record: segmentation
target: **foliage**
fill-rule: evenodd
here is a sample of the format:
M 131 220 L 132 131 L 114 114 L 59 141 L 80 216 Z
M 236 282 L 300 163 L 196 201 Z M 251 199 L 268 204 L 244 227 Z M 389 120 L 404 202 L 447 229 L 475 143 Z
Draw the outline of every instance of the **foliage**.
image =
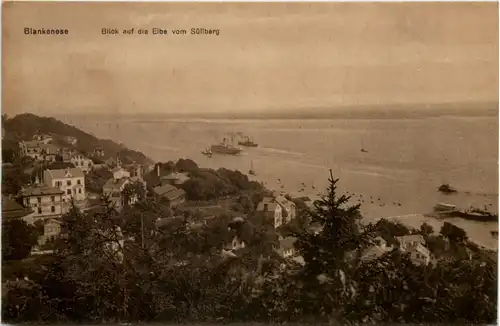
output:
M 216 171 L 209 169 L 199 169 L 190 173 L 190 179 L 181 186 L 186 191 L 188 200 L 206 200 L 215 199 L 232 195 L 236 195 L 242 191 L 249 191 L 258 190 L 262 188 L 258 183 L 249 180 L 247 176 L 238 171 L 234 171 L 226 169 L 220 169 Z M 250 204 L 248 200 L 242 208 L 244 210 L 251 210 L 249 205 L 255 205 L 253 200 Z
M 89 191 L 95 193 L 101 193 L 104 185 L 109 179 L 113 177 L 113 174 L 107 169 L 97 169 L 89 172 L 90 173 L 85 174 L 85 184 L 87 191 Z
M 193 160 L 189 159 L 181 159 L 183 158 L 179 159 L 175 165 L 175 171 L 180 172 L 194 172 L 198 170 L 199 168 L 198 166 Z
M 278 257 L 274 251 L 277 244 L 277 233 L 262 214 L 251 212 L 248 220 L 232 219 L 231 215 L 222 213 L 215 218 L 204 220 L 197 212 L 167 210 L 163 202 L 145 199 L 116 213 L 106 201 L 98 212 L 90 213 L 73 209 L 63 217 L 64 235 L 55 244 L 56 253 L 44 259 L 8 263 L 3 269 L 8 281 L 4 285 L 2 308 L 4 319 L 10 322 L 151 322 L 255 321 L 272 322 L 337 321 L 350 324 L 373 323 L 493 323 L 496 313 L 496 256 L 469 243 L 461 232 L 451 226 L 443 227 L 442 235 L 434 235 L 425 224 L 420 229 L 431 251 L 440 253 L 435 264 L 424 266 L 415 265 L 408 254 L 394 250 L 372 261 L 362 262 L 358 257 L 376 235 L 391 239 L 415 231 L 386 219 L 363 228 L 360 223 L 359 205 L 350 206 L 348 197 L 337 193 L 337 179 L 331 177 L 328 192 L 312 209 L 304 211 L 303 222 L 321 223 L 323 231 L 316 235 L 308 233 L 305 227 L 298 227 L 290 232 L 298 238 L 296 247 L 307 263 L 302 266 Z M 246 248 L 234 252 L 231 257 L 221 256 L 221 249 L 236 235 L 246 242 Z M 223 178 L 217 173 L 200 170 L 195 173 L 209 173 L 236 187 L 241 180 L 237 174 Z M 237 202 L 246 203 L 252 196 L 242 194 Z M 116 244 L 123 255 L 121 260 L 110 244 Z M 169 222 L 157 227 L 158 218 Z M 119 225 L 123 233 L 122 238 L 115 227 Z
M 418 232 L 424 236 L 428 236 L 434 233 L 434 230 L 432 226 L 426 223 L 423 223 L 420 228 L 420 232 Z
M 466 232 L 462 229 L 458 227 L 453 224 L 446 222 L 445 221 L 440 231 L 440 234 L 444 236 L 450 240 L 452 242 L 461 242 L 467 240 L 467 236 Z
M 28 257 L 33 246 L 37 243 L 38 235 L 36 228 L 30 225 L 26 224 L 26 222 L 21 219 L 2 219 L 2 261 L 15 260 L 19 260 Z
M 31 178 L 29 174 L 25 173 L 21 167 L 16 165 L 14 167 L 2 170 L 2 194 L 7 195 L 17 195 L 23 186 L 31 182 Z
M 146 163 L 150 160 L 140 152 L 126 148 L 122 145 L 109 140 L 101 140 L 73 126 L 68 125 L 54 118 L 37 116 L 29 113 L 17 115 L 3 122 L 3 126 L 6 131 L 6 138 L 11 141 L 16 142 L 23 140 L 30 140 L 37 132 L 46 134 L 50 134 L 75 137 L 78 141 L 76 148 L 83 153 L 92 153 L 96 147 L 100 146 L 104 149 L 106 157 L 115 157 L 119 155 L 123 163 L 130 163 L 134 162 L 141 163 Z

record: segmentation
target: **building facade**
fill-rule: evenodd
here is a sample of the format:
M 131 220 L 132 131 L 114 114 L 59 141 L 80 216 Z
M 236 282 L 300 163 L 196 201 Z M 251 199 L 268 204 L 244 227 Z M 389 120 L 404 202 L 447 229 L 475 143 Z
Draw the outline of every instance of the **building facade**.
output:
M 54 162 L 56 161 L 56 157 L 59 153 L 59 148 L 54 145 L 49 143 L 50 144 L 41 144 L 40 146 L 41 152 L 40 150 L 41 155 L 40 160 L 42 160 L 46 162 Z
M 183 189 L 179 189 L 175 187 L 168 184 L 165 184 L 165 185 L 154 187 L 153 190 L 156 196 L 163 198 L 167 201 L 170 207 L 175 207 L 185 202 L 186 198 L 186 193 Z
M 20 153 L 19 153 L 21 157 L 30 157 L 35 160 L 39 160 L 42 159 L 42 155 L 41 151 L 42 151 L 41 145 L 44 144 L 40 142 L 35 140 L 36 141 L 23 141 L 19 142 L 19 147 Z
M 272 219 L 273 223 L 275 229 L 283 225 L 283 210 L 282 206 L 277 203 L 272 197 L 265 197 L 258 205 L 256 211 L 261 212 L 271 219 Z
M 282 209 L 286 211 L 285 218 L 284 216 L 283 224 L 285 224 L 295 219 L 296 217 L 296 206 L 294 202 L 290 200 L 289 200 L 283 196 L 277 196 L 276 195 L 275 200 L 282 208 Z
M 65 169 L 61 169 L 53 170 L 48 169 L 44 171 L 44 182 L 46 186 L 60 188 L 63 192 L 63 202 L 69 202 L 73 199 L 78 202 L 86 200 L 85 185 L 85 181 L 84 174 L 82 170 L 78 168 L 69 168 Z
M 93 163 L 91 159 L 82 154 L 75 154 L 71 156 L 70 160 L 71 164 L 72 162 L 76 168 L 80 168 L 84 173 L 89 173 L 92 169 Z
M 61 221 L 57 219 L 50 219 L 46 220 L 43 226 L 43 231 L 44 229 L 43 235 L 39 236 L 38 241 L 38 245 L 41 246 L 45 244 L 49 241 L 55 240 L 61 233 Z
M 33 211 L 30 209 L 23 206 L 17 202 L 13 199 L 2 195 L 2 220 L 7 221 L 11 219 L 21 219 L 28 224 L 34 224 L 33 217 Z
M 43 143 L 43 144 L 47 144 L 52 143 L 53 139 L 54 138 L 50 135 L 40 133 L 36 133 L 32 138 L 33 141 L 37 141 Z
M 50 187 L 43 184 L 35 183 L 35 185 L 21 190 L 21 196 L 22 202 L 25 207 L 30 208 L 33 212 L 32 216 L 34 221 L 60 217 L 64 213 L 63 196 L 63 192 L 61 189 L 54 187 Z

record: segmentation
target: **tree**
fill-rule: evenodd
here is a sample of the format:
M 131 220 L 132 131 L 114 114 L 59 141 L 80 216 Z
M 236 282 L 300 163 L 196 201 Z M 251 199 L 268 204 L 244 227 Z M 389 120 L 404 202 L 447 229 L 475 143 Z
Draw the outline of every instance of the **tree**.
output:
M 192 172 L 198 170 L 198 166 L 193 160 L 189 159 L 181 159 L 183 158 L 179 159 L 175 165 L 175 169 L 180 172 Z
M 452 242 L 462 242 L 467 240 L 468 238 L 466 232 L 462 229 L 458 227 L 453 224 L 446 222 L 445 221 L 439 233 L 446 237 Z
M 303 257 L 306 263 L 303 270 L 301 279 L 305 284 L 307 312 L 320 315 L 330 315 L 340 308 L 344 302 L 350 298 L 351 281 L 353 269 L 348 258 L 352 252 L 358 252 L 364 248 L 368 240 L 368 233 L 361 229 L 359 221 L 361 217 L 359 205 L 348 206 L 349 197 L 344 195 L 337 195 L 337 185 L 338 179 L 334 179 L 330 171 L 329 187 L 326 195 L 319 200 L 315 202 L 310 218 L 311 222 L 320 224 L 323 228 L 322 232 L 315 234 L 304 232 L 297 234 L 298 241 L 296 245 Z M 329 280 L 328 284 L 320 284 L 317 277 L 323 277 Z M 315 294 L 308 297 L 307 292 Z
M 434 230 L 432 226 L 426 223 L 423 223 L 420 228 L 420 234 L 422 234 L 424 236 L 428 236 L 433 234 L 434 232 Z
M 2 169 L 2 194 L 9 195 L 17 195 L 21 189 L 24 184 L 29 184 L 31 180 L 30 175 L 26 174 L 22 170 L 19 166 L 15 166 L 14 168 L 10 169 Z
M 27 224 L 21 219 L 2 219 L 2 259 L 6 261 L 9 260 L 18 260 L 23 259 L 29 256 L 32 248 L 37 243 L 38 233 L 35 227 Z

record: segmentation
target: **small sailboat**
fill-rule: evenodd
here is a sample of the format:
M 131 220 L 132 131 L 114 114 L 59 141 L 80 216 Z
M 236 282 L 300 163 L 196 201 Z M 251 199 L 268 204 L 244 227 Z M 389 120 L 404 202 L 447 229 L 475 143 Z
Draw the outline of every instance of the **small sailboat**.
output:
M 253 167 L 253 161 L 251 161 L 251 166 L 249 171 L 249 175 L 256 175 L 255 171 Z
M 210 148 L 208 148 L 203 151 L 201 153 L 206 156 L 210 158 L 212 157 L 212 152 Z
M 366 153 L 368 152 L 364 147 L 363 141 L 361 141 L 361 152 Z

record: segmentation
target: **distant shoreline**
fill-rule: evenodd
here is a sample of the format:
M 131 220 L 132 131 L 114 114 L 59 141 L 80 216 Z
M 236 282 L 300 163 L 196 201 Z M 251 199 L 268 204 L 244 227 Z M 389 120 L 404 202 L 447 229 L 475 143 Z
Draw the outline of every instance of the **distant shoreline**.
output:
M 69 113 L 61 114 L 61 111 L 50 114 L 59 118 L 63 116 L 70 117 L 97 117 L 101 119 L 115 119 L 119 117 L 123 119 L 151 120 L 166 119 L 231 119 L 236 120 L 241 119 L 251 120 L 278 119 L 283 120 L 304 119 L 302 120 L 337 119 L 415 119 L 447 117 L 465 117 L 470 118 L 479 117 L 498 117 L 498 103 L 457 103 L 435 104 L 389 105 L 368 105 L 333 107 L 321 107 L 282 109 L 277 108 L 266 110 L 262 109 L 256 110 L 235 111 L 193 112 L 183 112 L 179 110 L 175 112 L 124 113 L 112 114 L 93 112 L 90 108 L 84 113 Z

